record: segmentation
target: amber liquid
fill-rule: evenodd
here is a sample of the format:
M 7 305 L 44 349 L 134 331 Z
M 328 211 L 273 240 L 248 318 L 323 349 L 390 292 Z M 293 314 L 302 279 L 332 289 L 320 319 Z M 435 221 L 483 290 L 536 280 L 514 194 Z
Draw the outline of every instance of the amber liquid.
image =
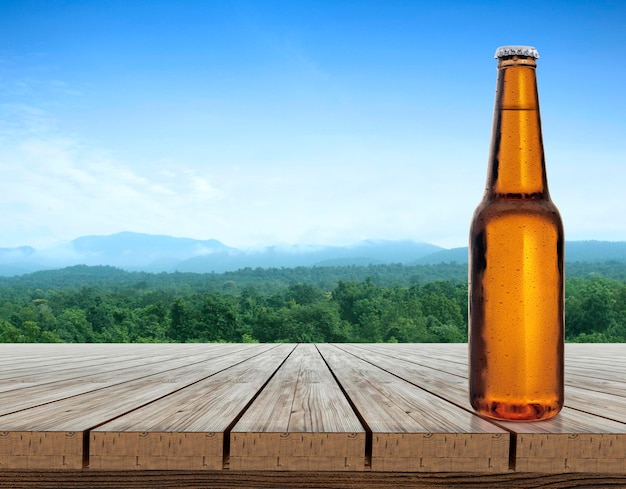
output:
M 558 216 L 547 202 L 521 202 L 504 200 L 488 206 L 478 213 L 472 232 L 470 291 L 470 398 L 472 406 L 480 413 L 494 418 L 510 420 L 537 420 L 551 418 L 561 410 L 563 398 L 563 306 L 562 293 L 563 281 L 562 230 Z
M 563 406 L 563 307 L 563 228 L 559 212 L 548 195 L 533 67 L 507 67 L 508 73 L 500 71 L 489 178 L 485 197 L 475 212 L 470 232 L 469 299 L 469 320 L 470 402 L 478 413 L 501 420 L 528 421 L 547 419 L 557 414 Z

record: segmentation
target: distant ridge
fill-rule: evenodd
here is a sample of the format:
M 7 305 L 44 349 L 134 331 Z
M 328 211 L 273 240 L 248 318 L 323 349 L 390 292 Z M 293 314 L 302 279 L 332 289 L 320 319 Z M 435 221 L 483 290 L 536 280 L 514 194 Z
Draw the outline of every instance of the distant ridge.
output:
M 159 269 L 166 269 L 192 257 L 231 253 L 237 251 L 216 240 L 199 240 L 161 235 L 155 235 L 127 232 L 123 232 L 105 236 L 88 236 L 77 238 L 71 242 L 72 248 L 84 261 L 80 264 L 97 265 L 114 265 L 122 268 L 139 269 L 146 267 L 155 267 Z
M 0 248 L 0 276 L 10 276 L 77 265 L 101 265 L 117 267 L 127 271 L 162 272 L 174 272 L 219 273 L 246 268 L 281 268 L 339 266 L 361 266 L 396 263 L 410 265 L 449 263 L 467 263 L 467 247 L 447 249 L 428 243 L 412 241 L 367 240 L 348 246 L 276 245 L 254 250 L 243 250 L 227 246 L 215 239 L 199 240 L 189 238 L 126 232 L 102 236 L 85 236 L 53 248 L 38 250 L 28 246 L 12 248 Z M 597 262 L 614 261 L 626 263 L 626 242 L 588 241 L 566 242 L 566 262 Z
M 248 267 L 253 268 L 291 268 L 301 266 L 334 266 L 400 263 L 408 263 L 418 258 L 444 249 L 431 244 L 407 241 L 366 240 L 350 246 L 304 246 L 300 245 L 284 246 L 272 246 L 254 251 L 245 251 L 231 252 L 226 256 L 217 254 L 193 257 L 178 264 L 177 270 L 184 272 L 214 272 L 229 271 Z
M 76 265 L 108 265 L 130 271 L 161 272 L 172 272 L 176 271 L 204 273 L 232 271 L 244 268 L 289 268 L 305 266 L 358 265 L 396 263 L 408 263 L 424 256 L 443 250 L 443 248 L 430 244 L 411 241 L 366 240 L 350 246 L 286 245 L 278 245 L 252 250 L 243 250 L 227 246 L 215 239 L 205 240 L 128 232 L 122 232 L 111 235 L 95 236 L 84 236 L 54 248 L 39 250 L 28 247 L 0 249 L 0 276 L 10 276 Z
M 626 242 L 615 242 L 607 241 L 588 240 L 584 241 L 569 241 L 565 243 L 565 258 L 566 262 L 587 262 L 594 263 L 612 261 L 626 263 Z M 454 262 L 461 263 L 468 263 L 468 247 L 458 247 L 460 248 L 444 249 L 419 259 L 414 263 L 419 264 L 427 264 L 450 263 Z

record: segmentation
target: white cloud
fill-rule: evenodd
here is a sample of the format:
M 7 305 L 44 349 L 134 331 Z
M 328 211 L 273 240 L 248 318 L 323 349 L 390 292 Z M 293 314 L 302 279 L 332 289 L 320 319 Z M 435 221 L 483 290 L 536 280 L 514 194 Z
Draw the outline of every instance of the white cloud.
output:
M 67 140 L 49 138 L 23 140 L 12 146 L 4 145 L 0 150 L 0 221 L 5 237 L 13 236 L 12 242 L 4 242 L 1 246 L 14 246 L 26 244 L 41 246 L 87 234 L 105 234 L 126 230 L 141 232 L 201 236 L 203 230 L 201 223 L 208 224 L 211 220 L 212 204 L 221 198 L 220 192 L 213 188 L 209 177 L 184 168 L 169 168 L 144 174 L 138 173 L 129 166 Z
M 415 239 L 448 247 L 465 246 L 471 214 L 480 199 L 486 175 L 486 146 L 449 145 L 442 153 L 439 143 L 400 146 L 391 150 L 392 141 L 386 140 L 371 145 L 361 140 L 358 147 L 318 147 L 309 146 L 263 159 L 231 157 L 227 165 L 215 160 L 177 160 L 171 156 L 150 164 L 124 161 L 83 141 L 58 135 L 54 119 L 47 112 L 28 106 L 4 106 L 4 119 L 0 118 L 0 225 L 3 231 L 0 247 L 31 245 L 39 248 L 85 235 L 130 231 L 219 240 L 230 246 L 249 247 L 279 243 L 294 244 L 348 244 L 363 239 Z M 619 156 L 609 154 L 598 157 L 601 164 L 588 165 L 593 156 L 553 150 L 548 164 L 551 189 L 564 218 L 567 239 L 625 239 L 621 217 L 626 211 L 620 178 L 607 179 L 606 174 L 620 175 Z

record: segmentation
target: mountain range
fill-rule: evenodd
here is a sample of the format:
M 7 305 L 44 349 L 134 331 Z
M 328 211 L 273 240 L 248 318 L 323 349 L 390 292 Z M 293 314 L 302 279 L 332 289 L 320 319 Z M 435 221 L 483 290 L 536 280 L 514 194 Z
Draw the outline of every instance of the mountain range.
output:
M 40 270 L 61 268 L 74 265 L 108 265 L 131 271 L 160 272 L 175 272 L 219 273 L 245 268 L 291 268 L 301 266 L 337 266 L 399 263 L 411 265 L 453 262 L 462 263 L 467 262 L 467 247 L 447 249 L 429 243 L 410 241 L 365 240 L 350 246 L 278 245 L 249 250 L 230 247 L 217 240 L 204 240 L 127 232 L 122 232 L 113 235 L 80 237 L 64 244 L 45 249 L 37 249 L 27 246 L 12 248 L 0 248 L 0 276 L 20 275 Z M 566 261 L 593 262 L 611 261 L 626 262 L 626 242 L 588 241 L 566 242 Z

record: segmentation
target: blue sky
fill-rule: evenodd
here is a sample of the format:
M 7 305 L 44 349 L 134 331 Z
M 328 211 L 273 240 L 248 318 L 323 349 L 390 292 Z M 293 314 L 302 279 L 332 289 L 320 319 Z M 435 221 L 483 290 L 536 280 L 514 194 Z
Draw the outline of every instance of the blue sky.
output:
M 448 247 L 465 246 L 470 217 L 483 192 L 491 130 L 496 73 L 495 48 L 507 44 L 533 44 L 540 52 L 538 76 L 546 157 L 551 194 L 563 214 L 567 239 L 626 240 L 626 71 L 623 60 L 626 37 L 626 1 L 379 1 L 118 1 L 0 0 L 0 247 L 27 245 L 43 248 L 84 235 L 130 231 L 219 240 L 231 246 L 252 247 L 273 244 L 347 244 L 363 239 L 413 239 Z

